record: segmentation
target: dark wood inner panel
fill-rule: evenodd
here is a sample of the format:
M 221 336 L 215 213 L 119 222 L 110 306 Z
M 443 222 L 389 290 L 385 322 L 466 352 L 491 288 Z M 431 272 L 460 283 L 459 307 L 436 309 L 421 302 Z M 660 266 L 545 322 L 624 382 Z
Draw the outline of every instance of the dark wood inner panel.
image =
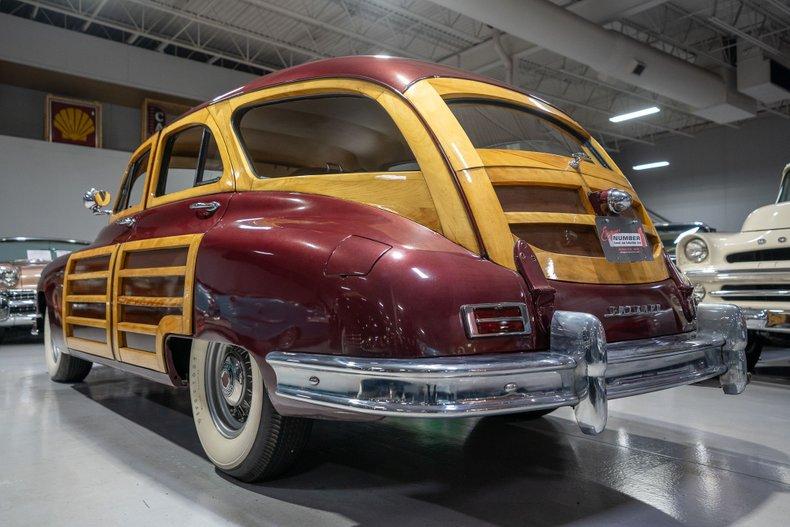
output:
M 126 277 L 122 279 L 122 283 L 121 290 L 119 294 L 125 296 L 146 296 L 169 297 L 182 297 L 184 290 L 184 276 L 166 276 L 164 277 Z
M 186 265 L 187 259 L 188 248 L 183 247 L 171 248 L 130 252 L 126 256 L 124 268 L 131 269 L 142 268 L 159 267 L 182 266 Z
M 540 212 L 573 213 L 588 214 L 583 204 L 577 189 L 545 186 L 517 185 L 495 185 L 494 189 L 505 212 Z

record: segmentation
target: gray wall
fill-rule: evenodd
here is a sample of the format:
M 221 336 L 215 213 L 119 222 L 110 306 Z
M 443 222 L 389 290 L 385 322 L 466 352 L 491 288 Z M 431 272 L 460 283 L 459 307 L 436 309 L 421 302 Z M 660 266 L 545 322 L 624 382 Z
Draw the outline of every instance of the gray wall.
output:
M 0 137 L 0 236 L 49 236 L 92 240 L 100 228 L 107 224 L 107 216 L 93 216 L 82 205 L 81 196 L 84 191 L 93 186 L 106 189 L 116 194 L 121 175 L 129 159 L 130 153 L 104 149 L 99 149 L 5 136 Z
M 0 60 L 110 83 L 137 89 L 199 101 L 207 100 L 249 82 L 255 76 L 248 74 L 180 58 L 48 25 L 7 14 L 0 14 Z
M 739 230 L 745 217 L 756 208 L 774 201 L 777 194 L 781 171 L 790 160 L 790 120 L 773 116 L 754 119 L 738 124 L 739 128 L 717 127 L 698 133 L 695 138 L 669 137 L 658 142 L 653 146 L 634 144 L 627 146 L 615 159 L 629 179 L 648 208 L 674 221 L 703 221 L 723 232 Z M 637 172 L 632 170 L 632 165 L 665 159 L 671 163 L 669 167 Z
M 46 92 L 3 84 L 0 84 L 0 134 L 35 139 L 44 139 Z M 102 147 L 110 149 L 132 151 L 140 142 L 141 112 L 139 108 L 133 108 L 102 102 Z

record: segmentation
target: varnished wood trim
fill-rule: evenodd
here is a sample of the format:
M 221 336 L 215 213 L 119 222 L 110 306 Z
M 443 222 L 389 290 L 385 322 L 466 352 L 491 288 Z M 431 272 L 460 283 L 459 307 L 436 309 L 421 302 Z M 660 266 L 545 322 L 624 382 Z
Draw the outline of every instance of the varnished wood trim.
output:
M 289 191 L 302 192 L 330 196 L 368 204 L 393 212 L 417 222 L 441 234 L 442 230 L 437 212 L 422 173 L 418 171 L 403 171 L 401 172 L 378 172 L 312 175 L 258 179 L 253 184 L 253 189 L 258 190 Z
M 123 269 L 119 270 L 118 275 L 120 277 L 142 277 L 163 276 L 161 277 L 170 276 L 181 276 L 186 274 L 187 270 L 187 266 L 174 266 L 172 267 L 137 268 L 133 269 Z
M 109 295 L 80 295 L 74 294 L 76 295 L 68 295 L 65 300 L 70 303 L 107 303 Z
M 156 335 L 158 326 L 157 325 L 126 322 L 118 322 L 116 326 L 118 331 L 135 333 L 151 335 Z
M 220 127 L 215 121 L 208 108 L 204 108 L 188 114 L 165 127 L 159 134 L 158 146 L 154 162 L 152 166 L 152 176 L 149 183 L 146 202 L 148 208 L 157 206 L 189 198 L 218 193 L 235 191 L 236 185 L 236 177 L 234 173 L 232 161 Z M 159 196 L 155 196 L 162 167 L 163 146 L 170 136 L 176 132 L 194 125 L 206 126 L 210 131 L 216 143 L 223 166 L 223 173 L 218 181 Z M 229 126 L 229 120 L 224 127 Z
M 139 203 L 134 206 L 112 214 L 109 218 L 109 223 L 113 223 L 126 217 L 134 215 L 138 213 L 145 208 L 152 171 L 157 148 L 159 132 L 157 132 L 141 144 L 132 154 L 120 182 L 120 184 L 113 207 L 114 211 L 117 204 L 117 200 L 120 199 L 122 185 L 124 184 L 128 175 L 128 171 L 134 161 L 145 152 L 145 150 L 150 149 L 147 171 Z
M 403 135 L 415 156 L 422 173 L 437 215 L 441 233 L 446 237 L 473 252 L 480 251 L 474 227 L 464 204 L 464 199 L 453 180 L 452 172 L 432 134 L 426 127 L 425 120 L 402 96 L 380 85 L 357 79 L 319 79 L 276 86 L 236 97 L 210 106 L 210 111 L 218 122 L 230 122 L 234 112 L 241 107 L 289 98 L 328 94 L 349 94 L 366 96 L 377 101 L 387 112 Z M 232 127 L 223 127 L 233 163 L 239 170 L 236 190 L 246 190 L 261 187 Z M 402 214 L 397 207 L 392 207 L 372 201 L 366 201 L 370 204 L 375 204 Z
M 541 212 L 506 212 L 505 215 L 509 224 L 532 223 L 543 223 L 560 224 L 565 223 L 572 224 L 595 225 L 595 216 L 584 214 L 563 213 Z
M 116 299 L 118 303 L 124 305 L 151 307 L 178 307 L 182 306 L 184 299 L 181 297 L 158 297 L 136 296 L 120 296 Z
M 542 250 L 531 245 L 547 278 L 554 280 L 585 283 L 610 284 L 628 284 L 649 283 L 664 280 L 669 277 L 666 268 L 661 259 L 661 247 L 658 243 L 653 252 L 654 261 L 623 264 L 613 263 L 601 258 L 558 254 Z
M 145 239 L 122 243 L 118 251 L 117 263 L 112 291 L 113 331 L 114 339 L 113 343 L 115 353 L 123 362 L 166 372 L 164 340 L 169 334 L 190 335 L 192 331 L 192 314 L 194 275 L 198 249 L 203 233 L 169 237 Z M 184 275 L 183 297 L 145 297 L 120 294 L 122 280 L 129 277 L 176 276 Z M 127 254 L 134 252 L 152 251 L 166 248 L 183 248 L 187 251 L 186 266 L 166 267 L 124 269 Z M 164 315 L 157 325 L 127 322 L 121 321 L 121 308 L 124 304 L 149 307 L 181 307 L 181 315 Z M 154 335 L 156 349 L 154 353 L 141 350 L 130 352 L 131 348 L 126 344 L 126 333 L 136 333 Z
M 106 343 L 75 337 L 68 337 L 66 341 L 66 345 L 69 350 L 77 350 L 93 356 L 112 358 L 111 352 Z M 88 360 L 93 360 L 92 358 Z
M 136 349 L 127 347 L 123 347 L 118 350 L 121 360 L 125 363 L 131 364 L 148 369 L 162 371 L 156 353 Z
M 71 325 L 75 325 L 93 327 L 97 328 L 106 329 L 108 325 L 107 321 L 103 319 L 97 319 L 86 317 L 70 316 L 66 316 L 66 322 Z
M 109 271 L 98 271 L 96 272 L 91 272 L 83 273 L 71 274 L 67 276 L 67 280 L 73 281 L 76 280 L 85 280 L 98 279 L 105 278 L 105 279 L 109 277 Z
M 110 290 L 110 273 L 115 264 L 118 249 L 118 245 L 110 245 L 101 247 L 72 252 L 67 261 L 65 271 L 65 279 L 63 285 L 62 314 L 64 322 L 62 326 L 64 341 L 68 343 L 68 339 L 73 338 L 73 325 L 94 327 L 105 330 L 105 343 L 97 343 L 83 339 L 77 339 L 81 341 L 92 342 L 87 348 L 81 348 L 85 352 L 113 358 L 112 324 L 110 303 L 111 299 Z M 96 302 L 104 304 L 104 319 L 96 319 L 71 316 L 71 298 L 78 296 L 101 296 L 99 295 L 71 295 L 71 283 L 76 280 L 88 280 L 90 279 L 105 279 L 105 292 L 102 299 Z M 107 270 L 87 273 L 73 274 L 74 270 L 78 261 L 88 258 L 110 255 L 107 262 Z

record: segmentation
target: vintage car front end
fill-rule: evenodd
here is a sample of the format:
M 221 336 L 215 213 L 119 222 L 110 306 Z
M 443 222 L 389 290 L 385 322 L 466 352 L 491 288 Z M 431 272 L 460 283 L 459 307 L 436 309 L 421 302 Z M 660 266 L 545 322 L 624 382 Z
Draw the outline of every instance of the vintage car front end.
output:
M 59 254 L 70 251 L 76 247 L 84 246 L 86 242 L 78 242 L 71 240 L 58 240 L 18 237 L 0 238 L 0 331 L 17 328 L 29 330 L 37 335 L 37 288 L 40 276 L 46 264 Z
M 678 242 L 678 264 L 695 286 L 695 295 L 699 301 L 739 305 L 745 318 L 749 332 L 749 343 L 747 350 L 749 368 L 753 369 L 760 356 L 762 345 L 759 333 L 790 334 L 790 266 L 787 262 L 790 258 L 790 205 L 786 180 L 790 168 L 789 164 L 783 171 L 782 187 L 776 203 L 756 209 L 746 219 L 740 232 L 734 233 L 695 233 L 686 235 Z
M 35 328 L 37 314 L 36 303 L 37 293 L 36 288 L 43 265 L 35 263 L 15 261 L 6 263 L 0 263 L 0 328 Z

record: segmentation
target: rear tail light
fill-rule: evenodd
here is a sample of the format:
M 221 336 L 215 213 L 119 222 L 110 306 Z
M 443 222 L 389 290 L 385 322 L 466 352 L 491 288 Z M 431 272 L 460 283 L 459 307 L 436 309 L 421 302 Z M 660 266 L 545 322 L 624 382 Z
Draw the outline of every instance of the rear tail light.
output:
M 462 306 L 461 313 L 469 338 L 496 336 L 511 336 L 526 335 L 531 333 L 527 309 L 526 305 L 522 303 L 500 303 L 496 304 L 478 304 Z

